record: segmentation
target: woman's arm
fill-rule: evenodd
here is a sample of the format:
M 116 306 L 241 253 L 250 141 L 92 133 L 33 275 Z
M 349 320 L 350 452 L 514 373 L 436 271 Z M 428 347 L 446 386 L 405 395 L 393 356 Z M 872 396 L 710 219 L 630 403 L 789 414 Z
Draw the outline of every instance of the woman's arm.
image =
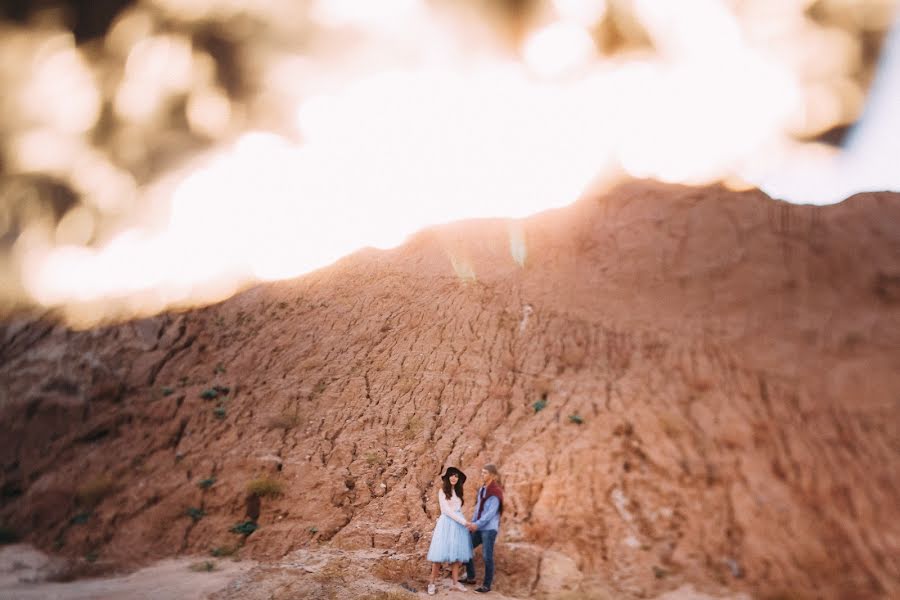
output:
M 460 514 L 452 510 L 446 497 L 442 490 L 438 490 L 440 509 L 442 514 L 465 526 L 467 523 L 466 519 Z

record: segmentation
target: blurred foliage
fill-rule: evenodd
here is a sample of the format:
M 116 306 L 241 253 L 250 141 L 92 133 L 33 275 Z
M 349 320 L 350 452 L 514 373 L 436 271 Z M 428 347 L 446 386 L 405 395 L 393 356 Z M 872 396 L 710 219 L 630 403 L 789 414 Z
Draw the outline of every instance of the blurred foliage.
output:
M 298 102 L 313 92 L 311 81 L 327 80 L 334 71 L 351 73 L 383 61 L 414 62 L 421 52 L 417 38 L 403 39 L 390 29 L 391 13 L 380 19 L 371 8 L 362 26 L 353 15 L 336 14 L 335 7 L 348 4 L 313 0 L 278 0 L 242 3 L 221 0 L 7 0 L 0 5 L 0 87 L 7 92 L 0 99 L 0 309 L 23 297 L 17 262 L 32 246 L 69 244 L 98 247 L 133 222 L 164 222 L 165 216 L 151 203 L 151 187 L 201 154 L 249 130 L 273 131 L 290 138 L 299 136 L 294 123 Z M 515 54 L 528 33 L 546 24 L 554 3 L 549 0 L 423 0 L 423 5 L 449 23 L 447 27 L 487 37 L 498 53 Z M 896 1 L 867 0 L 851 3 L 834 0 L 815 0 L 806 9 L 803 17 L 858 44 L 860 59 L 843 76 L 863 89 L 869 84 L 884 34 L 896 9 Z M 635 0 L 607 0 L 603 17 L 589 27 L 599 59 L 652 48 L 651 37 L 643 26 Z M 847 123 L 838 122 L 835 129 L 815 134 L 828 141 L 839 141 Z M 372 51 L 374 37 L 382 41 L 389 60 Z M 741 10 L 751 11 L 753 3 L 737 3 Z

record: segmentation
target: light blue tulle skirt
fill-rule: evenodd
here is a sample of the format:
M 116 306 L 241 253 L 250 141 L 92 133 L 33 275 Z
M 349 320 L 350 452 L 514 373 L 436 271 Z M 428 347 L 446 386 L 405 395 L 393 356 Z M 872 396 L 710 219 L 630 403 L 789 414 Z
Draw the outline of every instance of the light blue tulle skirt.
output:
M 441 563 L 468 562 L 472 557 L 473 551 L 470 533 L 466 527 L 447 516 L 442 514 L 439 518 L 435 527 L 427 557 L 427 561 Z

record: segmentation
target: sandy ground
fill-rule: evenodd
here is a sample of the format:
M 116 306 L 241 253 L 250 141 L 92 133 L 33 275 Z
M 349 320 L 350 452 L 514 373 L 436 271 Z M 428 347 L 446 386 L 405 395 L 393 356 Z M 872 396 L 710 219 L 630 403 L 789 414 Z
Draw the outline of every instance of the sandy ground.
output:
M 52 581 L 65 567 L 63 562 L 49 557 L 27 545 L 14 545 L 0 548 L 0 600 L 205 600 L 213 596 L 218 599 L 284 597 L 286 578 L 297 584 L 287 595 L 291 597 L 302 598 L 316 595 L 312 586 L 304 585 L 303 579 L 311 573 L 320 573 L 322 564 L 327 564 L 318 553 L 304 553 L 293 560 L 279 564 L 259 564 L 249 560 L 219 560 L 202 557 L 186 557 L 164 560 L 124 576 L 83 579 L 61 583 Z M 353 584 L 344 588 L 345 598 L 376 598 L 388 591 L 403 593 L 403 587 L 373 579 L 355 578 Z M 429 596 L 424 588 L 416 590 L 415 598 L 456 599 L 485 597 L 497 600 L 528 600 L 493 591 L 488 597 L 473 593 L 474 586 L 468 586 L 466 592 L 450 590 L 450 579 L 441 579 L 435 596 Z M 652 600 L 752 600 L 745 594 L 714 596 L 696 591 L 690 586 L 683 587 L 659 596 Z M 197 572 L 190 567 L 208 561 L 215 564 L 214 570 Z M 562 594 L 559 600 L 582 600 L 586 597 Z M 618 600 L 611 595 L 601 600 Z
M 28 546 L 15 545 L 0 548 L 0 600 L 160 600 L 165 599 L 200 600 L 225 587 L 228 583 L 255 566 L 253 561 L 216 560 L 203 557 L 188 557 L 164 560 L 124 576 L 84 579 L 62 583 L 47 581 L 64 567 L 61 563 L 52 559 Z M 208 561 L 214 562 L 214 571 L 191 571 L 191 565 Z

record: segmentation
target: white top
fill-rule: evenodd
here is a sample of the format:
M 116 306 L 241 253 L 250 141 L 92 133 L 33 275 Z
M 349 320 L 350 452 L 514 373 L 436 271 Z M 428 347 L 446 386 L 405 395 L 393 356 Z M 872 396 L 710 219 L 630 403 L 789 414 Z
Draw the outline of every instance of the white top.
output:
M 448 501 L 442 489 L 438 489 L 438 495 L 441 512 L 442 515 L 445 515 L 463 525 L 466 525 L 466 520 L 461 511 L 462 505 L 462 500 L 456 496 L 455 491 L 451 487 L 451 497 Z

